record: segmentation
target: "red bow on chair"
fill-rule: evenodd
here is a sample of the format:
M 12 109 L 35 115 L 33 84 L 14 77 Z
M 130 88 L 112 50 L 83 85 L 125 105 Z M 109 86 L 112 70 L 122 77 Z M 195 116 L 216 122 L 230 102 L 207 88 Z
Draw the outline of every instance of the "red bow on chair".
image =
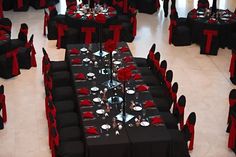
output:
M 82 27 L 81 30 L 81 32 L 85 33 L 85 44 L 90 44 L 92 41 L 92 33 L 96 32 L 95 31 L 95 28 L 93 27 Z
M 57 48 L 61 48 L 61 37 L 63 37 L 65 33 L 65 32 L 68 28 L 68 26 L 64 24 L 58 23 L 57 24 L 57 28 L 58 32 L 56 33 L 58 33 L 57 42 Z
M 169 44 L 173 43 L 172 42 L 173 36 L 173 28 L 176 27 L 177 23 L 175 19 L 171 19 L 169 27 Z
M 236 60 L 236 56 L 235 52 L 232 52 L 232 55 L 230 64 L 229 73 L 230 71 L 230 76 L 231 78 L 234 77 L 235 73 L 235 69 L 236 63 L 235 65 Z

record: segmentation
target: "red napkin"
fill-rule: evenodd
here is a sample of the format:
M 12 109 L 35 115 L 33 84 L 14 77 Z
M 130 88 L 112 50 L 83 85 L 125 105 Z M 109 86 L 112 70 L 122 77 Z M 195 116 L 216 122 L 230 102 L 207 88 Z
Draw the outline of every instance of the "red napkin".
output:
M 213 19 L 209 19 L 208 22 L 208 23 L 212 24 L 217 23 L 217 20 Z
M 80 106 L 92 106 L 92 102 L 90 100 L 86 99 L 80 101 Z
M 127 56 L 123 58 L 123 61 L 126 63 L 132 62 L 133 60 L 132 56 Z
M 75 16 L 75 18 L 80 19 L 82 16 L 81 15 L 77 13 Z
M 73 48 L 69 51 L 70 53 L 71 54 L 79 54 L 79 50 L 75 48 Z
M 129 50 L 129 48 L 127 47 L 122 47 L 121 49 L 120 47 L 120 52 L 128 52 Z
M 85 80 L 86 78 L 84 74 L 82 73 L 79 73 L 75 74 L 75 79 L 78 80 Z
M 74 11 L 73 10 L 69 10 L 68 13 L 69 15 L 73 15 L 74 13 Z
M 195 13 L 193 16 L 192 14 L 192 19 L 197 19 L 197 15 Z
M 72 64 L 81 64 L 81 59 L 77 58 L 71 60 Z
M 151 124 L 155 124 L 153 125 L 163 123 L 163 119 L 160 117 L 154 117 L 152 118 L 151 119 Z
M 73 6 L 75 5 L 71 6 L 68 8 L 72 11 L 77 11 L 77 6 Z
M 197 9 L 194 8 L 192 11 L 192 13 L 197 13 Z
M 150 86 L 144 85 L 137 85 L 136 88 L 136 90 L 140 92 L 147 91 L 148 91 L 149 87 Z
M 90 14 L 90 15 L 86 17 L 90 20 L 94 19 L 93 18 L 93 16 Z
M 79 88 L 81 89 L 77 89 L 77 93 L 83 95 L 89 95 L 90 93 L 90 91 L 86 88 Z
M 4 36 L 0 36 L 0 40 L 6 40 L 7 38 L 7 37 L 3 35 Z
M 144 102 L 144 108 L 146 108 L 155 107 L 155 103 L 153 101 L 149 100 L 148 100 Z
M 132 64 L 130 65 L 128 65 L 127 68 L 129 68 L 132 72 L 132 70 L 136 70 L 136 66 Z
M 132 76 L 134 80 L 140 80 L 141 79 L 141 75 L 139 74 L 133 74 Z
M 95 117 L 94 116 L 92 112 L 83 112 L 83 113 L 82 117 L 85 118 L 91 119 Z
M 99 134 L 96 128 L 94 127 L 90 127 L 86 129 L 86 133 L 88 134 L 92 134 L 97 135 Z

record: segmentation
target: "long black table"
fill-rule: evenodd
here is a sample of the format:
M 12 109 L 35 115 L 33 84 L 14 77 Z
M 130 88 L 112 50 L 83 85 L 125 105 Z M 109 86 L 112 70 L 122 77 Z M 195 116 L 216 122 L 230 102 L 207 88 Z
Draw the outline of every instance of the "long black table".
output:
M 131 100 L 143 107 L 143 102 L 153 99 L 148 91 L 142 92 L 138 92 L 138 94 L 127 94 L 126 101 L 126 112 L 135 116 L 128 123 L 118 122 L 123 126 L 120 131 L 117 127 L 113 129 L 113 118 L 120 113 L 120 105 L 110 104 L 111 109 L 108 116 L 95 114 L 98 109 L 107 109 L 106 105 L 99 103 L 95 103 L 91 106 L 81 106 L 81 100 L 88 99 L 92 101 L 97 97 L 102 97 L 99 91 L 102 90 L 106 87 L 102 84 L 109 79 L 109 75 L 103 75 L 101 70 L 105 65 L 109 63 L 109 56 L 104 58 L 99 57 L 95 57 L 93 53 L 99 50 L 98 44 L 91 44 L 88 48 L 88 53 L 71 54 L 70 50 L 76 48 L 78 51 L 86 45 L 81 44 L 67 45 L 66 59 L 70 64 L 72 79 L 73 77 L 73 84 L 76 91 L 81 88 L 85 88 L 90 89 L 95 86 L 99 88 L 98 92 L 94 94 L 91 91 L 89 95 L 83 96 L 77 93 L 78 112 L 81 117 L 84 132 L 86 147 L 86 157 L 93 157 L 101 156 L 106 157 L 148 157 L 169 157 L 171 137 L 166 127 L 163 123 L 157 125 L 151 124 L 150 118 L 160 116 L 158 109 L 155 107 L 147 108 L 140 111 L 135 111 L 130 108 Z M 136 63 L 132 62 L 127 63 L 123 61 L 123 57 L 132 56 L 130 51 L 124 52 L 117 51 L 117 53 L 113 55 L 114 61 L 121 61 L 121 67 L 130 65 L 134 66 L 132 73 L 138 73 L 138 70 L 134 69 Z M 76 80 L 75 74 L 82 73 L 86 76 L 90 72 L 95 74 L 96 78 L 89 80 Z M 122 92 L 120 87 L 117 87 L 115 91 L 107 89 L 106 99 L 114 95 L 122 97 Z M 150 122 L 150 126 L 136 126 L 135 120 L 138 116 Z M 131 79 L 127 85 L 128 88 L 133 89 L 138 85 L 143 84 L 143 80 L 135 80 Z M 87 133 L 86 130 L 88 126 L 96 127 L 99 135 L 92 135 Z M 83 60 L 85 58 L 89 58 L 92 62 L 77 64 L 73 64 L 75 58 Z M 88 119 L 82 117 L 83 113 L 88 111 L 93 113 L 94 118 Z M 109 124 L 112 128 L 108 130 L 100 129 L 103 124 Z M 127 43 L 119 43 L 117 48 L 127 47 Z M 97 66 L 93 65 L 94 61 L 98 62 Z M 119 136 L 115 132 L 119 130 Z M 116 80 L 115 76 L 113 79 Z

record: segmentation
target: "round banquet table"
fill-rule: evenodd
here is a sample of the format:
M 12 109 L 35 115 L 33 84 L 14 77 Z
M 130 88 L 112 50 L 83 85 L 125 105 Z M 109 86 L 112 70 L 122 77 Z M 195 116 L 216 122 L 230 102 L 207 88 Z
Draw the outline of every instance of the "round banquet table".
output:
M 6 31 L 2 30 L 0 30 L 0 47 L 1 51 L 0 49 L 0 55 L 5 53 L 9 46 L 10 42 L 10 36 Z
M 87 4 L 82 5 L 82 4 L 75 7 L 71 7 L 67 9 L 66 14 L 66 22 L 70 27 L 74 27 L 77 28 L 83 26 L 94 26 L 94 27 L 98 26 L 98 24 L 95 19 L 98 14 L 104 14 L 106 18 L 106 24 L 108 25 L 116 19 L 117 12 L 114 8 L 110 6 L 102 5 L 97 4 L 93 9 L 89 8 L 89 5 Z
M 236 28 L 236 15 L 227 9 L 228 10 L 224 10 L 218 9 L 216 13 L 214 14 L 213 15 L 209 9 L 193 9 L 188 13 L 188 17 L 187 18 L 190 23 L 192 30 L 192 42 L 199 44 L 200 44 L 202 39 L 203 39 L 203 30 L 206 29 L 213 29 L 218 31 L 219 47 L 223 48 L 227 47 L 229 45 L 230 37 L 232 31 L 235 26 Z

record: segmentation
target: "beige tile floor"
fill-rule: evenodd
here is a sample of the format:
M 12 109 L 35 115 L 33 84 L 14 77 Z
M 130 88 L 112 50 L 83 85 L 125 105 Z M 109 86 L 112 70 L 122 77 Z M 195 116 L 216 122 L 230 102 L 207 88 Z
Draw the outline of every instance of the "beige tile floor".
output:
M 137 36 L 133 43 L 128 44 L 135 56 L 141 56 L 145 57 L 152 43 L 157 43 L 157 50 L 161 52 L 161 59 L 166 59 L 168 62 L 168 69 L 174 70 L 174 80 L 179 83 L 179 90 L 178 95 L 184 94 L 187 99 L 187 103 L 185 117 L 186 118 L 190 112 L 195 111 L 197 115 L 196 129 L 194 150 L 190 153 L 192 157 L 231 157 L 236 156 L 227 147 L 227 141 L 228 135 L 225 131 L 228 111 L 228 95 L 230 91 L 234 86 L 230 83 L 228 70 L 230 59 L 230 50 L 226 49 L 220 49 L 218 56 L 207 56 L 199 54 L 199 46 L 194 44 L 186 47 L 176 47 L 168 44 L 168 31 L 169 19 L 165 18 L 162 7 L 159 12 L 152 15 L 138 14 L 138 31 Z M 21 75 L 9 80 L 0 79 L 0 84 L 4 84 L 5 88 L 8 116 L 8 121 L 5 126 L 5 129 L 0 131 L 0 157 L 50 157 L 50 153 L 47 141 L 47 126 L 44 109 L 44 91 L 42 81 L 41 69 L 42 47 L 46 48 L 51 58 L 55 60 L 63 59 L 64 53 L 64 49 L 58 50 L 55 47 L 55 41 L 49 41 L 42 35 L 43 17 L 43 11 L 39 10 L 35 11 L 32 7 L 28 12 L 5 12 L 5 16 L 11 19 L 13 23 L 12 37 L 16 37 L 18 31 L 21 23 L 26 22 L 29 26 L 29 34 L 35 34 L 35 45 L 37 53 L 37 57 L 38 67 L 27 70 L 21 70 Z M 197 6 L 197 0 L 177 0 L 176 5 L 180 16 L 186 16 L 189 10 Z M 236 0 L 218 0 L 218 6 L 221 8 L 228 8 L 233 11 L 236 7 Z M 65 2 L 63 2 L 57 7 L 64 11 Z

